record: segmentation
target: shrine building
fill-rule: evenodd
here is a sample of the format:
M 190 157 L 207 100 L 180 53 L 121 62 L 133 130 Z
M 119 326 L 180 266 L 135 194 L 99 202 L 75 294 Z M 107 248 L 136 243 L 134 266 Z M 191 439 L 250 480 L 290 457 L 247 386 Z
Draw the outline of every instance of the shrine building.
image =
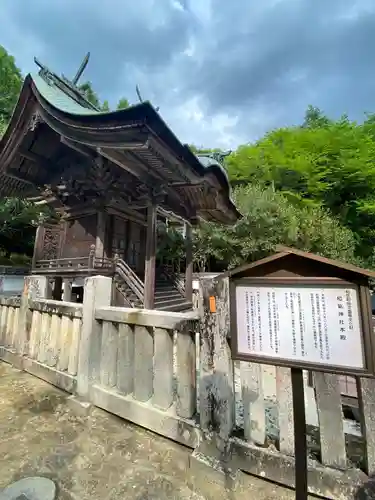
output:
M 46 204 L 54 209 L 59 216 L 55 222 L 43 222 L 37 229 L 31 273 L 51 277 L 53 299 L 71 301 L 72 285 L 82 283 L 84 277 L 97 274 L 113 277 L 113 305 L 175 311 L 190 310 L 192 302 L 192 275 L 193 271 L 191 229 L 200 219 L 233 225 L 240 215 L 230 197 L 230 185 L 225 171 L 217 159 L 194 154 L 186 145 L 181 143 L 149 102 L 142 102 L 126 109 L 110 112 L 99 111 L 76 85 L 87 61 L 82 65 L 74 79 L 70 80 L 54 73 L 38 61 L 39 73 L 27 75 L 10 123 L 0 143 L 0 196 L 27 198 L 40 205 Z M 179 280 L 172 270 L 157 259 L 157 227 L 158 219 L 181 220 L 185 224 L 186 262 L 185 280 Z

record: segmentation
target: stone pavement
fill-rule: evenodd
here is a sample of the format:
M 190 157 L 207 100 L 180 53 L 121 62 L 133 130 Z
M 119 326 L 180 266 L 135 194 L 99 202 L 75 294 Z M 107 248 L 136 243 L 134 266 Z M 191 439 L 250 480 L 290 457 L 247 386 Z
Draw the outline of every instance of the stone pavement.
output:
M 28 374 L 17 370 L 0 361 L 0 490 L 12 482 L 24 477 L 36 475 L 52 478 L 58 487 L 58 500 L 112 500 L 123 499 L 144 500 L 149 499 L 167 500 L 204 499 L 187 486 L 190 451 L 172 442 L 137 427 L 96 408 L 89 417 L 78 417 L 66 405 L 67 394 Z M 251 477 L 246 483 L 246 491 L 239 498 L 266 500 L 271 499 L 292 499 L 295 495 L 288 490 Z M 238 498 L 230 494 L 228 498 Z M 225 494 L 219 497 L 225 499 Z

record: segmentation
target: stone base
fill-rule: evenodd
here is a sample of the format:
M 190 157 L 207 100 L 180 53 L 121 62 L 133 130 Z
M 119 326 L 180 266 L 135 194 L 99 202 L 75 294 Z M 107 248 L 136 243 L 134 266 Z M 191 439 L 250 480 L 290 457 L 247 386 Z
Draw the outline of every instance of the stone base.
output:
M 218 460 L 207 456 L 196 450 L 190 455 L 189 468 L 189 476 L 188 481 L 189 487 L 209 500 L 216 500 L 219 498 L 226 498 L 229 492 L 236 492 L 237 472 L 227 468 Z
M 188 484 L 191 489 L 208 500 L 247 500 L 254 497 L 258 500 L 292 500 L 296 497 L 294 490 L 284 488 L 268 481 L 252 476 L 241 471 L 228 468 L 223 463 L 216 459 L 213 459 L 196 450 L 190 457 L 190 468 L 188 474 Z
M 68 406 L 77 416 L 82 417 L 87 417 L 91 412 L 92 408 L 92 404 L 86 401 L 81 400 L 76 396 L 72 395 L 68 397 L 66 401 Z

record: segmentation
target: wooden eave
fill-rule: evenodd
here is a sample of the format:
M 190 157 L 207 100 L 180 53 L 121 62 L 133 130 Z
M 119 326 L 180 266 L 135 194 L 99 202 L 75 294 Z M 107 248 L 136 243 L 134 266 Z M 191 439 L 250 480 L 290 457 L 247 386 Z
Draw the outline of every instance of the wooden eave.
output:
M 18 195 L 36 195 L 34 187 L 20 179 L 10 177 L 8 171 L 10 163 L 21 151 L 22 143 L 31 126 L 36 115 L 62 138 L 67 146 L 102 156 L 129 172 L 147 186 L 162 186 L 171 204 L 164 208 L 174 210 L 182 207 L 177 213 L 184 217 L 200 216 L 226 223 L 234 223 L 240 215 L 229 198 L 229 184 L 224 182 L 220 175 L 213 170 L 206 171 L 192 152 L 180 143 L 150 104 L 146 103 L 121 111 L 110 113 L 95 113 L 79 115 L 64 112 L 54 106 L 40 94 L 31 76 L 27 75 L 19 99 L 10 124 L 0 144 L 0 192 L 3 196 Z M 30 159 L 33 155 L 33 151 L 24 151 L 24 157 Z M 48 166 L 48 159 L 44 158 L 44 165 Z

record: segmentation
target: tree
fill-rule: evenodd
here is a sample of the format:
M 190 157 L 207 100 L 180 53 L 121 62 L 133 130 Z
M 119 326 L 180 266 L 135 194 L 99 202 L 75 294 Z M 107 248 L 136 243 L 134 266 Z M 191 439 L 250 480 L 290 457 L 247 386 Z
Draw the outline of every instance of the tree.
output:
M 109 104 L 107 100 L 105 100 L 102 105 L 101 107 L 101 111 L 107 112 L 111 111 L 110 110 Z
M 240 186 L 234 190 L 234 198 L 243 218 L 230 228 L 211 223 L 202 223 L 194 232 L 194 256 L 196 264 L 200 263 L 201 267 L 213 258 L 224 270 L 227 266 L 232 267 L 259 259 L 274 251 L 276 245 L 282 244 L 313 252 L 327 257 L 354 263 L 362 263 L 355 255 L 356 240 L 353 233 L 325 210 L 318 206 L 291 203 L 290 199 L 281 192 L 276 192 L 270 187 L 265 187 L 257 185 Z
M 23 79 L 19 68 L 16 66 L 14 58 L 10 55 L 8 53 L 4 47 L 0 45 L 0 134 L 1 132 L 1 123 L 8 121 L 11 117 L 12 113 L 17 101 L 22 85 Z
M 100 109 L 100 103 L 99 98 L 95 91 L 93 89 L 92 85 L 90 81 L 88 81 L 81 84 L 77 87 L 83 92 L 87 100 L 96 107 Z
M 0 201 L 0 248 L 8 255 L 13 252 L 20 253 L 25 253 L 28 255 L 32 255 L 35 234 L 35 229 L 43 218 L 46 220 L 54 216 L 48 207 L 41 208 L 26 200 L 21 200 L 17 198 L 5 198 Z
M 372 257 L 372 250 L 375 245 L 375 165 L 375 124 L 371 116 L 361 125 L 350 121 L 345 116 L 336 121 L 325 119 L 317 108 L 309 108 L 305 122 L 305 126 L 280 129 L 271 132 L 255 144 L 241 146 L 227 159 L 227 167 L 231 179 L 259 183 L 265 186 L 270 185 L 277 191 L 287 192 L 304 203 L 324 206 L 345 225 L 356 233 L 357 239 L 357 253 L 366 259 Z
M 309 105 L 305 113 L 305 118 L 302 127 L 307 128 L 320 128 L 329 126 L 332 122 L 327 118 L 319 108 Z
M 5 132 L 7 127 L 7 123 L 5 119 L 2 117 L 0 117 L 0 140 L 1 138 Z
M 101 103 L 98 95 L 93 89 L 91 82 L 87 81 L 78 87 L 84 94 L 87 100 L 101 111 L 107 112 L 111 111 L 108 100 L 104 100 L 102 104 Z M 119 100 L 116 108 L 117 110 L 129 108 L 129 101 L 124 97 Z
M 125 98 L 121 98 L 118 103 L 116 109 L 119 110 L 128 108 L 130 106 L 129 101 Z

